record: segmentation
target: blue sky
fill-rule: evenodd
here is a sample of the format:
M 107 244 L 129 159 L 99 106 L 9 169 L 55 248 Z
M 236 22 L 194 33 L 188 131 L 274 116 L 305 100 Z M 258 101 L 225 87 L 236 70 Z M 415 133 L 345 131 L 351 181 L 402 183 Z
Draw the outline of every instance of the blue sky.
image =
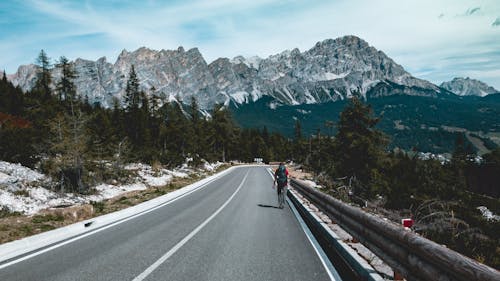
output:
M 19 65 L 33 63 L 40 50 L 44 49 L 52 59 L 56 59 L 63 55 L 72 60 L 79 57 L 94 60 L 104 56 L 113 63 L 122 49 L 133 50 L 143 46 L 153 49 L 174 49 L 182 45 L 186 49 L 197 47 L 209 63 L 219 57 L 250 56 L 256 55 L 264 57 L 297 47 L 302 51 L 311 48 L 316 42 L 345 35 L 356 35 L 366 40 L 371 45 L 383 51 L 415 76 L 438 83 L 460 75 L 482 80 L 500 90 L 500 0 L 377 0 L 258 0 L 164 1 L 144 0 L 140 1 L 96 0 L 0 0 L 0 67 L 13 74 Z

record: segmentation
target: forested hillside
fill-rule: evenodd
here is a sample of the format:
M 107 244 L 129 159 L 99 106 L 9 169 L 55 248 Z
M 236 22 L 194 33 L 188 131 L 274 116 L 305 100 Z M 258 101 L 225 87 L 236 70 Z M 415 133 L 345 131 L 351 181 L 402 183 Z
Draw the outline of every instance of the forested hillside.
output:
M 195 96 L 188 107 L 176 102 L 168 103 L 156 97 L 149 99 L 138 87 L 138 80 L 133 66 L 129 74 L 124 105 L 116 101 L 113 108 L 107 109 L 76 96 L 73 80 L 78 75 L 64 57 L 59 60 L 55 66 L 62 72 L 61 79 L 55 82 L 56 88 L 52 89 L 51 65 L 46 54 L 42 51 L 38 59 L 40 69 L 35 86 L 31 91 L 24 93 L 9 82 L 4 75 L 0 83 L 0 159 L 7 161 L 21 163 L 30 167 L 37 166 L 45 173 L 61 179 L 60 183 L 67 185 L 68 190 L 85 191 L 89 172 L 98 169 L 99 161 L 106 160 L 115 163 L 122 163 L 127 161 L 158 162 L 167 166 L 175 166 L 184 163 L 187 158 L 192 158 L 195 166 L 203 159 L 209 161 L 227 161 L 232 160 L 251 161 L 257 156 L 276 159 L 288 159 L 286 140 L 280 135 L 263 130 L 249 129 L 239 129 L 232 119 L 230 112 L 221 106 L 216 106 L 211 112 L 211 118 L 205 118 L 200 114 Z
M 466 142 L 474 152 L 483 154 L 494 149 L 500 145 L 500 93 L 483 97 L 460 97 L 451 95 L 438 98 L 406 95 L 394 95 L 385 97 L 369 98 L 366 102 L 371 105 L 376 115 L 382 118 L 376 126 L 389 136 L 388 149 L 398 148 L 402 150 L 438 153 L 450 153 L 454 150 L 455 140 L 462 135 L 466 136 Z M 244 127 L 258 127 L 267 126 L 270 130 L 279 132 L 289 137 L 293 136 L 296 122 L 300 123 L 303 133 L 306 137 L 317 134 L 318 130 L 324 135 L 334 136 L 336 129 L 335 125 L 338 121 L 339 115 L 347 101 L 340 101 L 321 104 L 307 104 L 292 106 L 283 105 L 275 108 L 270 108 L 271 99 L 263 98 L 256 102 L 231 107 L 238 124 Z
M 104 108 L 77 96 L 73 80 L 78 75 L 63 56 L 55 66 L 63 74 L 52 89 L 51 64 L 43 50 L 38 57 L 39 68 L 34 89 L 26 93 L 12 85 L 4 75 L 0 82 L 0 160 L 19 163 L 36 168 L 54 179 L 54 190 L 87 193 L 92 182 L 120 177 L 122 163 L 134 161 L 169 166 L 177 166 L 192 158 L 191 165 L 197 165 L 204 161 L 239 161 L 252 162 L 255 157 L 263 158 L 265 162 L 292 160 L 315 174 L 315 179 L 325 186 L 324 191 L 353 204 L 376 206 L 373 210 L 391 210 L 402 216 L 413 216 L 416 220 L 416 232 L 496 268 L 500 268 L 500 221 L 498 217 L 485 215 L 485 209 L 495 214 L 500 213 L 499 188 L 500 176 L 500 150 L 494 142 L 486 143 L 498 129 L 498 97 L 443 99 L 421 97 L 393 96 L 369 100 L 370 106 L 355 97 L 347 101 L 315 105 L 281 106 L 274 110 L 267 107 L 266 99 L 232 109 L 243 128 L 236 125 L 230 110 L 221 105 L 215 105 L 209 117 L 201 115 L 194 95 L 188 105 L 166 101 L 154 96 L 150 98 L 139 89 L 137 75 L 133 66 L 128 75 L 124 103 L 115 100 L 113 108 Z M 452 152 L 451 161 L 421 160 L 412 150 L 424 150 L 427 144 L 435 147 L 437 141 L 441 141 L 440 149 Z M 473 138 L 484 139 L 483 144 L 492 151 L 483 155 L 484 161 L 480 163 L 475 162 L 475 150 L 470 143 Z M 409 151 L 392 149 L 396 147 L 405 148 Z M 278 132 L 286 132 L 286 137 Z

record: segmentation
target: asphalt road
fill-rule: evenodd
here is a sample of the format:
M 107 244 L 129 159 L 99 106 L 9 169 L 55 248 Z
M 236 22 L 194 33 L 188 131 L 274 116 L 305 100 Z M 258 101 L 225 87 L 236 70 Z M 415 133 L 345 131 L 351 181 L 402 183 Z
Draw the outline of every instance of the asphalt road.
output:
M 238 168 L 187 196 L 151 212 L 10 266 L 0 269 L 0 281 L 52 280 L 132 280 L 136 281 L 147 280 L 330 280 L 324 266 L 289 207 L 278 209 L 276 191 L 271 189 L 272 179 L 265 167 L 244 167 Z

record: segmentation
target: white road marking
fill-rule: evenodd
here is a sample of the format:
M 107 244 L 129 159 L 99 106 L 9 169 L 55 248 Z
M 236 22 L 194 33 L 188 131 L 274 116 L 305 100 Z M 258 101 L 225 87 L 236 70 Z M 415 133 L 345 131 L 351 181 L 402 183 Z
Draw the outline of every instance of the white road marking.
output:
M 166 253 L 150 266 L 143 272 L 131 281 L 140 281 L 144 280 L 148 276 L 178 250 L 184 245 L 202 229 L 214 218 L 229 204 L 238 192 L 242 187 L 248 175 L 250 170 L 248 170 L 242 181 L 236 190 L 227 201 L 208 218 L 201 224 L 185 237 Z
M 296 209 L 292 202 L 287 198 L 287 202 L 292 210 L 292 211 L 297 219 L 308 239 L 314 249 L 331 280 L 336 281 L 340 281 L 342 280 L 335 268 L 332 264 L 319 244 L 309 229 Z
M 42 254 L 63 246 L 73 242 L 84 238 L 117 225 L 151 212 L 155 210 L 170 204 L 194 192 L 202 189 L 207 186 L 214 181 L 221 178 L 217 177 L 190 191 L 180 195 L 176 197 L 171 200 L 137 214 L 102 227 L 84 234 L 70 239 L 44 249 L 22 257 L 11 261 L 7 263 L 0 265 L 0 269 L 2 269 L 12 265 L 23 261 Z
M 291 201 L 287 198 L 286 200 L 290 208 L 297 219 L 308 239 L 314 249 L 331 280 L 337 281 L 342 280 L 335 268 L 330 261 L 317 241 L 300 215 Z M 267 170 L 274 181 L 274 176 L 270 167 Z

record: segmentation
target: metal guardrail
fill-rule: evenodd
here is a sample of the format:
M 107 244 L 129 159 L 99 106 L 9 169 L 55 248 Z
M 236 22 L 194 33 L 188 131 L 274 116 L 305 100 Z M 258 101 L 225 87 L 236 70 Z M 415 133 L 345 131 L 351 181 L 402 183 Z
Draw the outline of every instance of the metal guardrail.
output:
M 303 203 L 301 199 L 291 192 L 287 192 L 288 198 L 295 208 L 317 241 L 328 258 L 334 266 L 337 273 L 341 276 L 341 280 L 358 281 L 379 281 L 383 278 L 372 268 L 367 267 L 367 262 L 361 262 L 362 258 L 358 256 L 354 249 L 350 250 L 351 248 L 341 239 L 319 218 L 307 207 Z
M 334 221 L 378 256 L 407 279 L 416 281 L 431 280 L 450 281 L 454 280 L 467 281 L 500 281 L 500 272 L 494 269 L 462 255 L 456 252 L 394 224 L 383 219 L 365 212 L 359 208 L 348 205 L 297 180 L 291 179 L 289 184 L 319 208 Z

